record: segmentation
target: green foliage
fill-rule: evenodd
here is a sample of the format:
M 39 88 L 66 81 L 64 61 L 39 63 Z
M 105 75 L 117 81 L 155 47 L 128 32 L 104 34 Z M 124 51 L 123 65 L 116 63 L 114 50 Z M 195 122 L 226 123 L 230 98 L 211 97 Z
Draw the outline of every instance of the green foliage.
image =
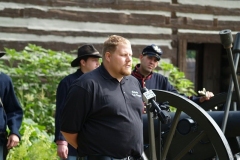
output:
M 177 89 L 179 93 L 184 94 L 188 96 L 197 95 L 197 94 L 194 90 L 194 84 L 190 80 L 186 79 L 184 72 L 178 71 L 180 70 L 176 67 L 172 65 L 174 64 L 167 63 L 163 61 L 160 64 L 160 66 L 162 70 L 164 75 L 168 77 L 170 83 Z
M 70 73 L 70 63 L 74 57 L 69 54 L 62 52 L 58 52 L 50 50 L 47 50 L 39 46 L 28 44 L 23 51 L 19 52 L 13 49 L 4 48 L 7 54 L 3 57 L 5 61 L 0 61 L 0 69 L 7 74 L 12 78 L 15 90 L 18 98 L 24 110 L 24 117 L 29 118 L 41 125 L 46 126 L 46 130 L 49 134 L 53 134 L 54 128 L 55 101 L 56 89 L 58 84 L 63 77 Z
M 140 63 L 139 60 L 139 58 L 137 58 L 133 57 L 132 60 L 132 68 L 133 70 L 135 66 L 139 63 Z
M 10 151 L 7 158 L 9 160 L 57 160 L 56 147 L 56 146 L 53 142 L 53 137 L 51 137 L 44 131 L 45 127 L 37 125 L 37 124 L 30 119 L 24 119 L 23 123 L 22 124 L 20 132 L 22 136 L 19 146 L 12 149 Z

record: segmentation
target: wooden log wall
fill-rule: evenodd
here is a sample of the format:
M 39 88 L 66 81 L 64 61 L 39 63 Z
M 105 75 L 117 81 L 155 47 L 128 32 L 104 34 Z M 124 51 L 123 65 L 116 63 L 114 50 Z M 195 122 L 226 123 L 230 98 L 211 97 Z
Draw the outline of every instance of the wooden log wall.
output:
M 185 55 L 186 43 L 190 42 L 197 43 L 220 43 L 218 32 L 225 29 L 231 29 L 233 34 L 237 33 L 240 29 L 240 10 L 238 1 L 219 1 L 215 0 L 207 1 L 179 0 L 89 0 L 70 0 L 66 1 L 60 0 L 40 0 L 36 1 L 30 0 L 0 0 L 0 51 L 5 47 L 21 50 L 29 43 L 39 45 L 45 48 L 69 52 L 76 49 L 84 43 L 93 43 L 99 51 L 103 42 L 110 35 L 115 34 L 123 36 L 131 40 L 134 56 L 137 57 L 144 47 L 153 43 L 159 45 L 162 49 L 164 53 L 163 58 L 167 58 L 182 69 L 185 64 Z

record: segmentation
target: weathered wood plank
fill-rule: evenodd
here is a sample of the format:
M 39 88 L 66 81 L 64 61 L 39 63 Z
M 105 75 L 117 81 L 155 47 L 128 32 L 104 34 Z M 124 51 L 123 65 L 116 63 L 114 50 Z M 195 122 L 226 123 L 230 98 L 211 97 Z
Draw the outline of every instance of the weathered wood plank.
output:
M 205 34 L 188 33 L 178 33 L 178 38 L 180 39 L 184 39 L 188 41 L 186 42 L 195 43 L 220 43 L 220 36 L 215 34 L 210 35 L 212 34 L 203 35 Z
M 193 29 L 198 30 L 221 30 L 227 27 L 232 30 L 240 30 L 240 21 L 232 21 L 234 20 L 225 21 L 216 19 L 208 20 L 193 20 L 187 17 L 182 17 L 170 18 L 165 16 L 157 15 L 135 14 L 130 14 L 130 15 L 123 13 L 109 13 L 80 11 L 53 10 L 52 9 L 45 11 L 33 8 L 28 8 L 24 9 L 6 9 L 0 10 L 0 17 L 23 18 L 27 18 L 52 19 L 65 20 L 69 21 L 80 22 L 109 23 L 113 24 L 130 25 L 149 25 L 154 27 L 175 28 Z
M 151 26 L 158 26 L 165 23 L 165 16 L 157 15 L 135 14 L 115 13 L 99 12 L 77 11 L 72 11 L 49 9 L 51 10 L 45 11 L 33 8 L 26 8 L 24 9 L 8 9 L 0 10 L 0 16 L 4 17 L 19 18 L 27 18 L 31 17 L 45 19 L 55 19 L 72 21 L 81 22 L 90 22 L 111 23 L 115 24 L 136 25 L 144 25 L 151 24 Z
M 37 1 L 15 0 L 0 0 L 3 2 L 12 2 L 17 3 L 28 4 L 44 6 L 65 7 L 66 6 L 73 7 L 94 8 L 108 8 L 120 10 L 124 10 L 128 9 L 135 10 L 139 10 L 166 11 L 170 11 L 189 13 L 207 14 L 220 15 L 236 15 L 234 16 L 240 15 L 240 10 L 236 8 L 225 8 L 224 6 L 220 7 L 210 6 L 204 6 L 196 4 L 192 5 L 190 4 L 172 3 L 174 4 L 158 1 L 160 2 L 146 1 L 138 1 L 110 0 L 93 0 L 89 1 L 81 0 L 77 0 L 65 1 L 59 0 Z
M 29 34 L 40 35 L 50 35 L 63 36 L 88 37 L 106 37 L 113 34 L 114 33 L 108 32 L 100 32 L 94 31 L 96 32 L 84 31 L 55 31 L 35 29 L 32 29 L 24 27 L 0 27 L 0 32 L 11 33 Z M 166 40 L 174 39 L 172 35 L 168 34 L 144 34 L 130 33 L 132 34 L 126 33 L 121 33 L 115 32 L 114 34 L 122 36 L 127 38 L 146 39 L 155 39 L 157 40 L 161 39 Z

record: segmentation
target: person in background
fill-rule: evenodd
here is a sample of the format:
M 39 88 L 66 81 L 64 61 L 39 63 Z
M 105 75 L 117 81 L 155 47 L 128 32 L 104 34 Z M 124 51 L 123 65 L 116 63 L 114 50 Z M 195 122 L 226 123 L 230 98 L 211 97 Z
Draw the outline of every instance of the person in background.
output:
M 23 111 L 21 106 L 15 94 L 11 78 L 7 75 L 1 72 L 0 73 L 0 160 L 5 160 L 7 156 L 8 150 L 18 145 L 18 144 L 20 140 L 20 135 L 19 130 L 21 126 L 23 117 Z M 6 54 L 4 52 L 0 52 L 0 58 Z M 10 131 L 8 135 L 7 131 L 6 132 L 7 128 L 8 127 Z
M 65 101 L 64 101 L 67 95 L 68 90 L 70 86 L 74 81 L 85 73 L 89 72 L 95 69 L 100 66 L 99 58 L 101 58 L 101 54 L 97 51 L 93 45 L 89 44 L 85 44 L 78 49 L 78 54 L 77 58 L 72 61 L 71 64 L 72 67 L 78 67 L 77 71 L 67 76 L 63 79 L 60 82 L 57 89 L 56 98 L 56 104 L 55 125 L 55 141 L 57 145 L 57 153 L 61 160 L 62 159 L 73 160 L 77 160 L 77 150 L 74 148 L 69 144 L 67 142 L 63 136 L 60 132 L 60 125 L 59 121 L 61 112 Z
M 98 68 L 80 77 L 70 88 L 67 96 L 65 106 L 62 113 L 61 124 L 61 132 L 69 143 L 78 150 L 79 157 L 87 157 L 87 160 L 140 160 L 143 150 L 143 129 L 142 116 L 143 104 L 141 91 L 141 87 L 137 79 L 131 76 L 132 60 L 132 50 L 130 41 L 120 36 L 112 35 L 103 43 L 103 52 L 102 65 Z
M 161 49 L 157 46 L 157 45 L 153 44 L 152 45 L 146 46 L 143 50 L 139 57 L 140 61 L 140 64 L 137 64 L 132 72 L 132 75 L 137 78 L 140 83 L 142 87 L 146 87 L 148 89 L 153 89 L 164 90 L 176 93 L 178 93 L 178 91 L 172 86 L 168 80 L 168 78 L 164 76 L 159 73 L 154 72 L 154 69 L 157 67 L 163 53 Z M 197 97 L 195 96 L 187 97 L 192 100 L 196 103 L 198 104 L 204 101 L 209 99 L 214 96 L 212 92 L 206 91 L 205 96 Z

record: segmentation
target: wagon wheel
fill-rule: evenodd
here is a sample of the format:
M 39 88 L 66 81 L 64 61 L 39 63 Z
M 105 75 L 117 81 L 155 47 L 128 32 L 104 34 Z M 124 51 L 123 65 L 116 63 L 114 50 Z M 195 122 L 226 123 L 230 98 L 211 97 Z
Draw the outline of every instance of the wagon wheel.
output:
M 223 106 L 225 103 L 227 99 L 227 93 L 220 93 L 216 95 L 209 100 L 202 103 L 199 105 L 205 110 L 210 110 L 214 109 L 215 106 L 219 107 L 223 107 Z M 237 96 L 235 92 L 233 90 L 232 95 L 231 102 L 237 102 Z
M 205 144 L 210 145 L 214 153 L 213 155 L 209 154 L 206 156 L 199 155 L 198 153 L 194 153 L 195 155 L 195 160 L 200 157 L 204 157 L 205 159 L 214 157 L 216 154 L 220 160 L 233 160 L 233 156 L 229 145 L 224 135 L 219 127 L 214 120 L 210 117 L 208 113 L 195 103 L 192 101 L 177 94 L 166 91 L 160 90 L 153 90 L 156 95 L 156 101 L 160 103 L 168 101 L 170 106 L 172 106 L 177 109 L 172 120 L 171 124 L 168 124 L 169 130 L 165 132 L 162 136 L 162 141 L 161 160 L 169 159 L 170 160 L 193 159 L 189 153 L 196 152 L 192 150 L 194 149 L 199 150 L 199 143 L 203 144 L 205 147 Z M 182 114 L 186 115 L 196 122 L 195 129 L 190 133 L 192 134 L 181 135 L 177 129 L 181 115 Z M 159 148 L 157 148 L 157 151 L 159 151 Z

